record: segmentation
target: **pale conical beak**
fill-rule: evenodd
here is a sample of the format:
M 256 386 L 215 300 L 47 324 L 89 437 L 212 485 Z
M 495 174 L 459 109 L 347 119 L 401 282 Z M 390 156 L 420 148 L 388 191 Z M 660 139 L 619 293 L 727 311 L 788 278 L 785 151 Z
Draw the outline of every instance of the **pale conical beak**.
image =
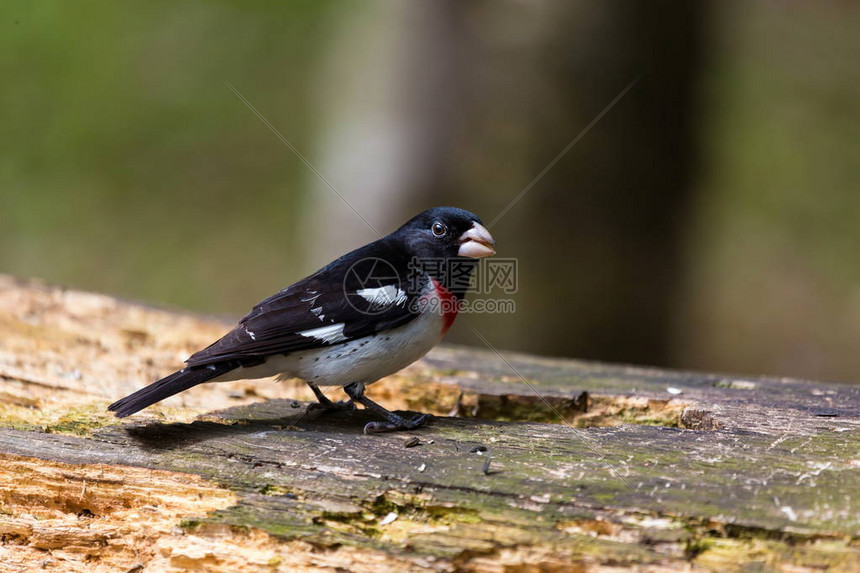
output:
M 460 236 L 458 240 L 460 244 L 457 256 L 475 258 L 482 258 L 494 255 L 496 252 L 494 248 L 495 242 L 487 229 L 476 221 L 471 228 Z

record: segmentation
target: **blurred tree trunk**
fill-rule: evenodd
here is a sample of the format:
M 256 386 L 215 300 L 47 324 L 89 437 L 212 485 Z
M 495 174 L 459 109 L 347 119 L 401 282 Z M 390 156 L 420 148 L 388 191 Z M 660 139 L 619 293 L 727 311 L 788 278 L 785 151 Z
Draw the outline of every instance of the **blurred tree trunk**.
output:
M 500 255 L 519 259 L 519 287 L 516 314 L 464 316 L 496 346 L 543 353 L 665 365 L 670 353 L 671 308 L 681 276 L 679 237 L 686 223 L 695 157 L 694 135 L 690 121 L 703 27 L 703 4 L 547 2 L 531 4 L 450 1 L 407 3 L 381 25 L 396 28 L 379 34 L 397 38 L 385 50 L 373 52 L 377 67 L 389 70 L 384 110 L 398 118 L 395 133 L 404 136 L 394 154 L 369 154 L 367 145 L 343 146 L 339 126 L 329 138 L 340 153 L 357 154 L 364 172 L 387 173 L 385 189 L 375 188 L 374 202 L 363 202 L 360 195 L 343 194 L 371 215 L 393 205 L 386 231 L 413 212 L 432 205 L 452 204 L 476 211 L 488 224 L 635 78 L 642 79 L 492 227 Z M 339 92 L 340 108 L 367 113 L 355 104 L 355 93 Z M 453 340 L 475 343 L 473 332 L 461 324 L 452 334 Z M 366 121 L 364 139 L 391 132 Z M 329 203 L 340 200 L 321 190 L 314 195 Z M 353 64 L 358 75 L 367 69 Z

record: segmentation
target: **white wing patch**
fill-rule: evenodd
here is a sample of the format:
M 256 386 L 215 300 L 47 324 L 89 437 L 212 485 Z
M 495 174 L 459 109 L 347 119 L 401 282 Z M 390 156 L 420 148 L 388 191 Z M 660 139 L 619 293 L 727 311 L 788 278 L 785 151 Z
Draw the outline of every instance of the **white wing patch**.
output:
M 345 340 L 344 331 L 345 323 L 339 323 L 299 332 L 297 334 L 306 337 L 312 337 L 324 343 L 333 343 Z
M 407 301 L 407 295 L 403 290 L 391 285 L 387 285 L 383 287 L 375 288 L 360 289 L 355 292 L 366 300 L 375 308 L 386 307 L 392 305 L 401 305 Z

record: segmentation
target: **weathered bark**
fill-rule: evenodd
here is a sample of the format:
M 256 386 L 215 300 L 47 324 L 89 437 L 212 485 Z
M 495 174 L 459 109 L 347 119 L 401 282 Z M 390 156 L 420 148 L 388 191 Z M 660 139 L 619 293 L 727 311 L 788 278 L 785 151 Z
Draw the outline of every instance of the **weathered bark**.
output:
M 860 387 L 784 379 L 747 379 L 547 359 L 489 351 L 443 348 L 401 374 L 371 387 L 369 394 L 388 406 L 438 413 L 431 427 L 411 433 L 364 436 L 360 430 L 370 417 L 361 411 L 322 415 L 304 411 L 309 394 L 300 383 L 238 382 L 197 387 L 126 422 L 104 414 L 107 403 L 175 367 L 184 355 L 218 335 L 227 324 L 89 294 L 0 278 L 0 562 L 13 570 L 104 571 L 151 570 L 261 571 L 282 570 L 420 571 L 585 570 L 602 565 L 637 570 L 686 570 L 691 565 L 722 571 L 754 566 L 768 570 L 856 570 L 860 565 Z M 421 440 L 416 447 L 404 446 L 411 435 Z

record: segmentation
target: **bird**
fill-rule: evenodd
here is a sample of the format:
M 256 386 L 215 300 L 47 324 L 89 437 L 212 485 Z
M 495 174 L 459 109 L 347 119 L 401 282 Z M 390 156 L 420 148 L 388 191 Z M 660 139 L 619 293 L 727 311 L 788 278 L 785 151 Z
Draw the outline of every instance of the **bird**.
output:
M 478 216 L 457 207 L 435 207 L 419 213 L 393 232 L 344 255 L 315 272 L 258 303 L 233 329 L 209 346 L 189 356 L 183 368 L 111 404 L 108 409 L 121 419 L 201 383 L 276 377 L 280 379 L 300 378 L 308 384 L 319 402 L 313 406 L 325 410 L 354 409 L 357 402 L 383 419 L 365 424 L 364 433 L 410 430 L 426 425 L 429 416 L 423 413 L 408 419 L 386 409 L 365 396 L 365 387 L 417 361 L 439 342 L 452 325 L 462 305 L 474 270 L 482 258 L 495 255 L 495 241 Z M 336 403 L 327 398 L 319 387 L 341 386 L 350 400 Z

